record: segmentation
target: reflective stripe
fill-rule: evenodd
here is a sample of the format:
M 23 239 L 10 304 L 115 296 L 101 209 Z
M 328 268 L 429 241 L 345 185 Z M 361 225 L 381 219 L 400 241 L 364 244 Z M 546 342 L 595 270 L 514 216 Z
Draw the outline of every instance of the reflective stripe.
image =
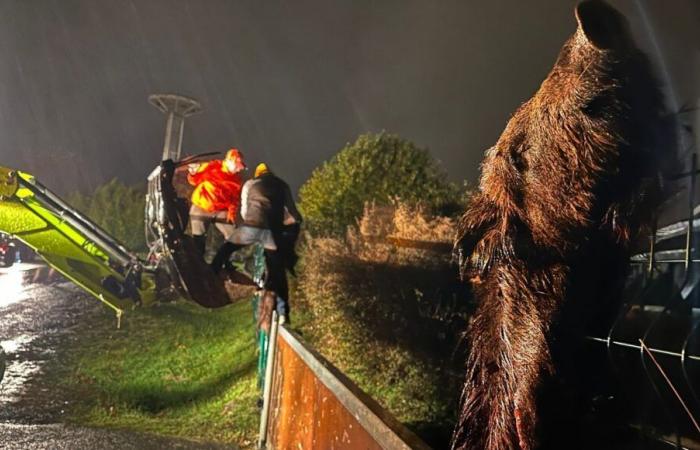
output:
M 247 213 L 248 199 L 248 195 L 250 187 L 254 180 L 249 180 L 244 183 L 241 194 L 241 216 L 242 220 L 246 220 Z

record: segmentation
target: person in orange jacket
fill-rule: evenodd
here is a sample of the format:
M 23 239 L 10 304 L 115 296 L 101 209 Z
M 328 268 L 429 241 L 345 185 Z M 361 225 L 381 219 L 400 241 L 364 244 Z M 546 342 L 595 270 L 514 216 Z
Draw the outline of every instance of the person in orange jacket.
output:
M 226 153 L 224 160 L 215 160 L 200 164 L 193 164 L 188 167 L 188 182 L 195 187 L 191 197 L 190 220 L 191 232 L 198 250 L 203 256 L 206 245 L 206 233 L 212 222 L 223 235 L 225 239 L 229 238 L 235 229 L 234 223 L 240 203 L 241 190 L 243 182 L 239 173 L 246 168 L 241 152 L 237 149 L 233 148 Z

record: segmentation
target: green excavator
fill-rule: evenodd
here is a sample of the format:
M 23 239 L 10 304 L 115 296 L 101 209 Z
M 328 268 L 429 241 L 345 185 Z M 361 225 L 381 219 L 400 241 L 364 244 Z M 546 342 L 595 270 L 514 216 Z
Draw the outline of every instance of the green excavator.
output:
M 236 286 L 253 284 L 252 280 L 241 274 L 226 278 L 215 275 L 195 248 L 192 238 L 185 233 L 188 220 L 188 201 L 177 196 L 173 181 L 176 168 L 194 161 L 197 157 L 177 162 L 165 160 L 148 176 L 148 191 L 146 197 L 145 226 L 149 252 L 147 257 L 143 258 L 126 248 L 107 232 L 68 204 L 29 173 L 0 166 L 0 231 L 12 235 L 30 247 L 45 260 L 47 264 L 115 311 L 118 323 L 124 311 L 140 305 L 148 305 L 160 300 L 178 297 L 190 300 L 208 308 L 216 308 L 228 305 L 236 295 Z

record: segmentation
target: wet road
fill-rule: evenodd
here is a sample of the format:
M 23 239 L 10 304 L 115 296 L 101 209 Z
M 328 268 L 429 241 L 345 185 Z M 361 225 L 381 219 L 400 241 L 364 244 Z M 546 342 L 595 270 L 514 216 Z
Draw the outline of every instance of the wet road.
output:
M 68 282 L 47 283 L 42 273 L 37 278 L 37 266 L 19 265 L 9 269 L 0 269 L 0 343 L 6 354 L 6 369 L 4 378 L 0 384 L 0 448 L 8 450 L 31 449 L 214 449 L 235 449 L 231 446 L 194 442 L 125 431 L 81 427 L 62 423 L 70 406 L 70 395 L 55 384 L 69 370 L 61 364 L 62 350 L 76 340 L 79 324 L 105 314 L 104 307 Z
M 166 438 L 143 434 L 117 430 L 106 430 L 72 426 L 60 424 L 36 425 L 0 424 L 0 444 L 4 450 L 44 449 L 48 450 L 111 449 L 138 450 L 180 449 L 184 450 L 205 449 L 220 450 L 236 448 L 218 444 L 197 443 L 180 439 Z

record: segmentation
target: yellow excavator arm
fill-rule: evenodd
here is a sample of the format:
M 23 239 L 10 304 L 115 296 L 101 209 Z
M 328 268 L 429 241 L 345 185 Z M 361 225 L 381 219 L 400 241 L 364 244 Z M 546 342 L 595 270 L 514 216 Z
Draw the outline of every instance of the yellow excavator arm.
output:
M 158 299 L 184 298 L 207 308 L 225 307 L 248 292 L 249 288 L 241 286 L 257 284 L 246 275 L 236 272 L 223 277 L 214 273 L 197 250 L 193 240 L 186 232 L 188 217 L 186 200 L 178 197 L 173 185 L 175 169 L 191 160 L 176 162 L 165 160 L 149 176 L 145 207 L 145 226 L 149 253 L 147 264 L 95 223 L 73 208 L 28 173 L 0 166 L 0 231 L 11 235 L 28 245 L 54 269 L 114 310 L 119 319 L 125 309 L 154 303 Z
M 137 256 L 129 251 L 99 226 L 81 214 L 36 180 L 32 175 L 0 166 L 0 231 L 12 235 L 33 249 L 53 268 L 114 310 L 118 318 L 122 315 L 123 310 L 142 303 L 147 304 L 155 301 L 155 272 L 147 269 Z

